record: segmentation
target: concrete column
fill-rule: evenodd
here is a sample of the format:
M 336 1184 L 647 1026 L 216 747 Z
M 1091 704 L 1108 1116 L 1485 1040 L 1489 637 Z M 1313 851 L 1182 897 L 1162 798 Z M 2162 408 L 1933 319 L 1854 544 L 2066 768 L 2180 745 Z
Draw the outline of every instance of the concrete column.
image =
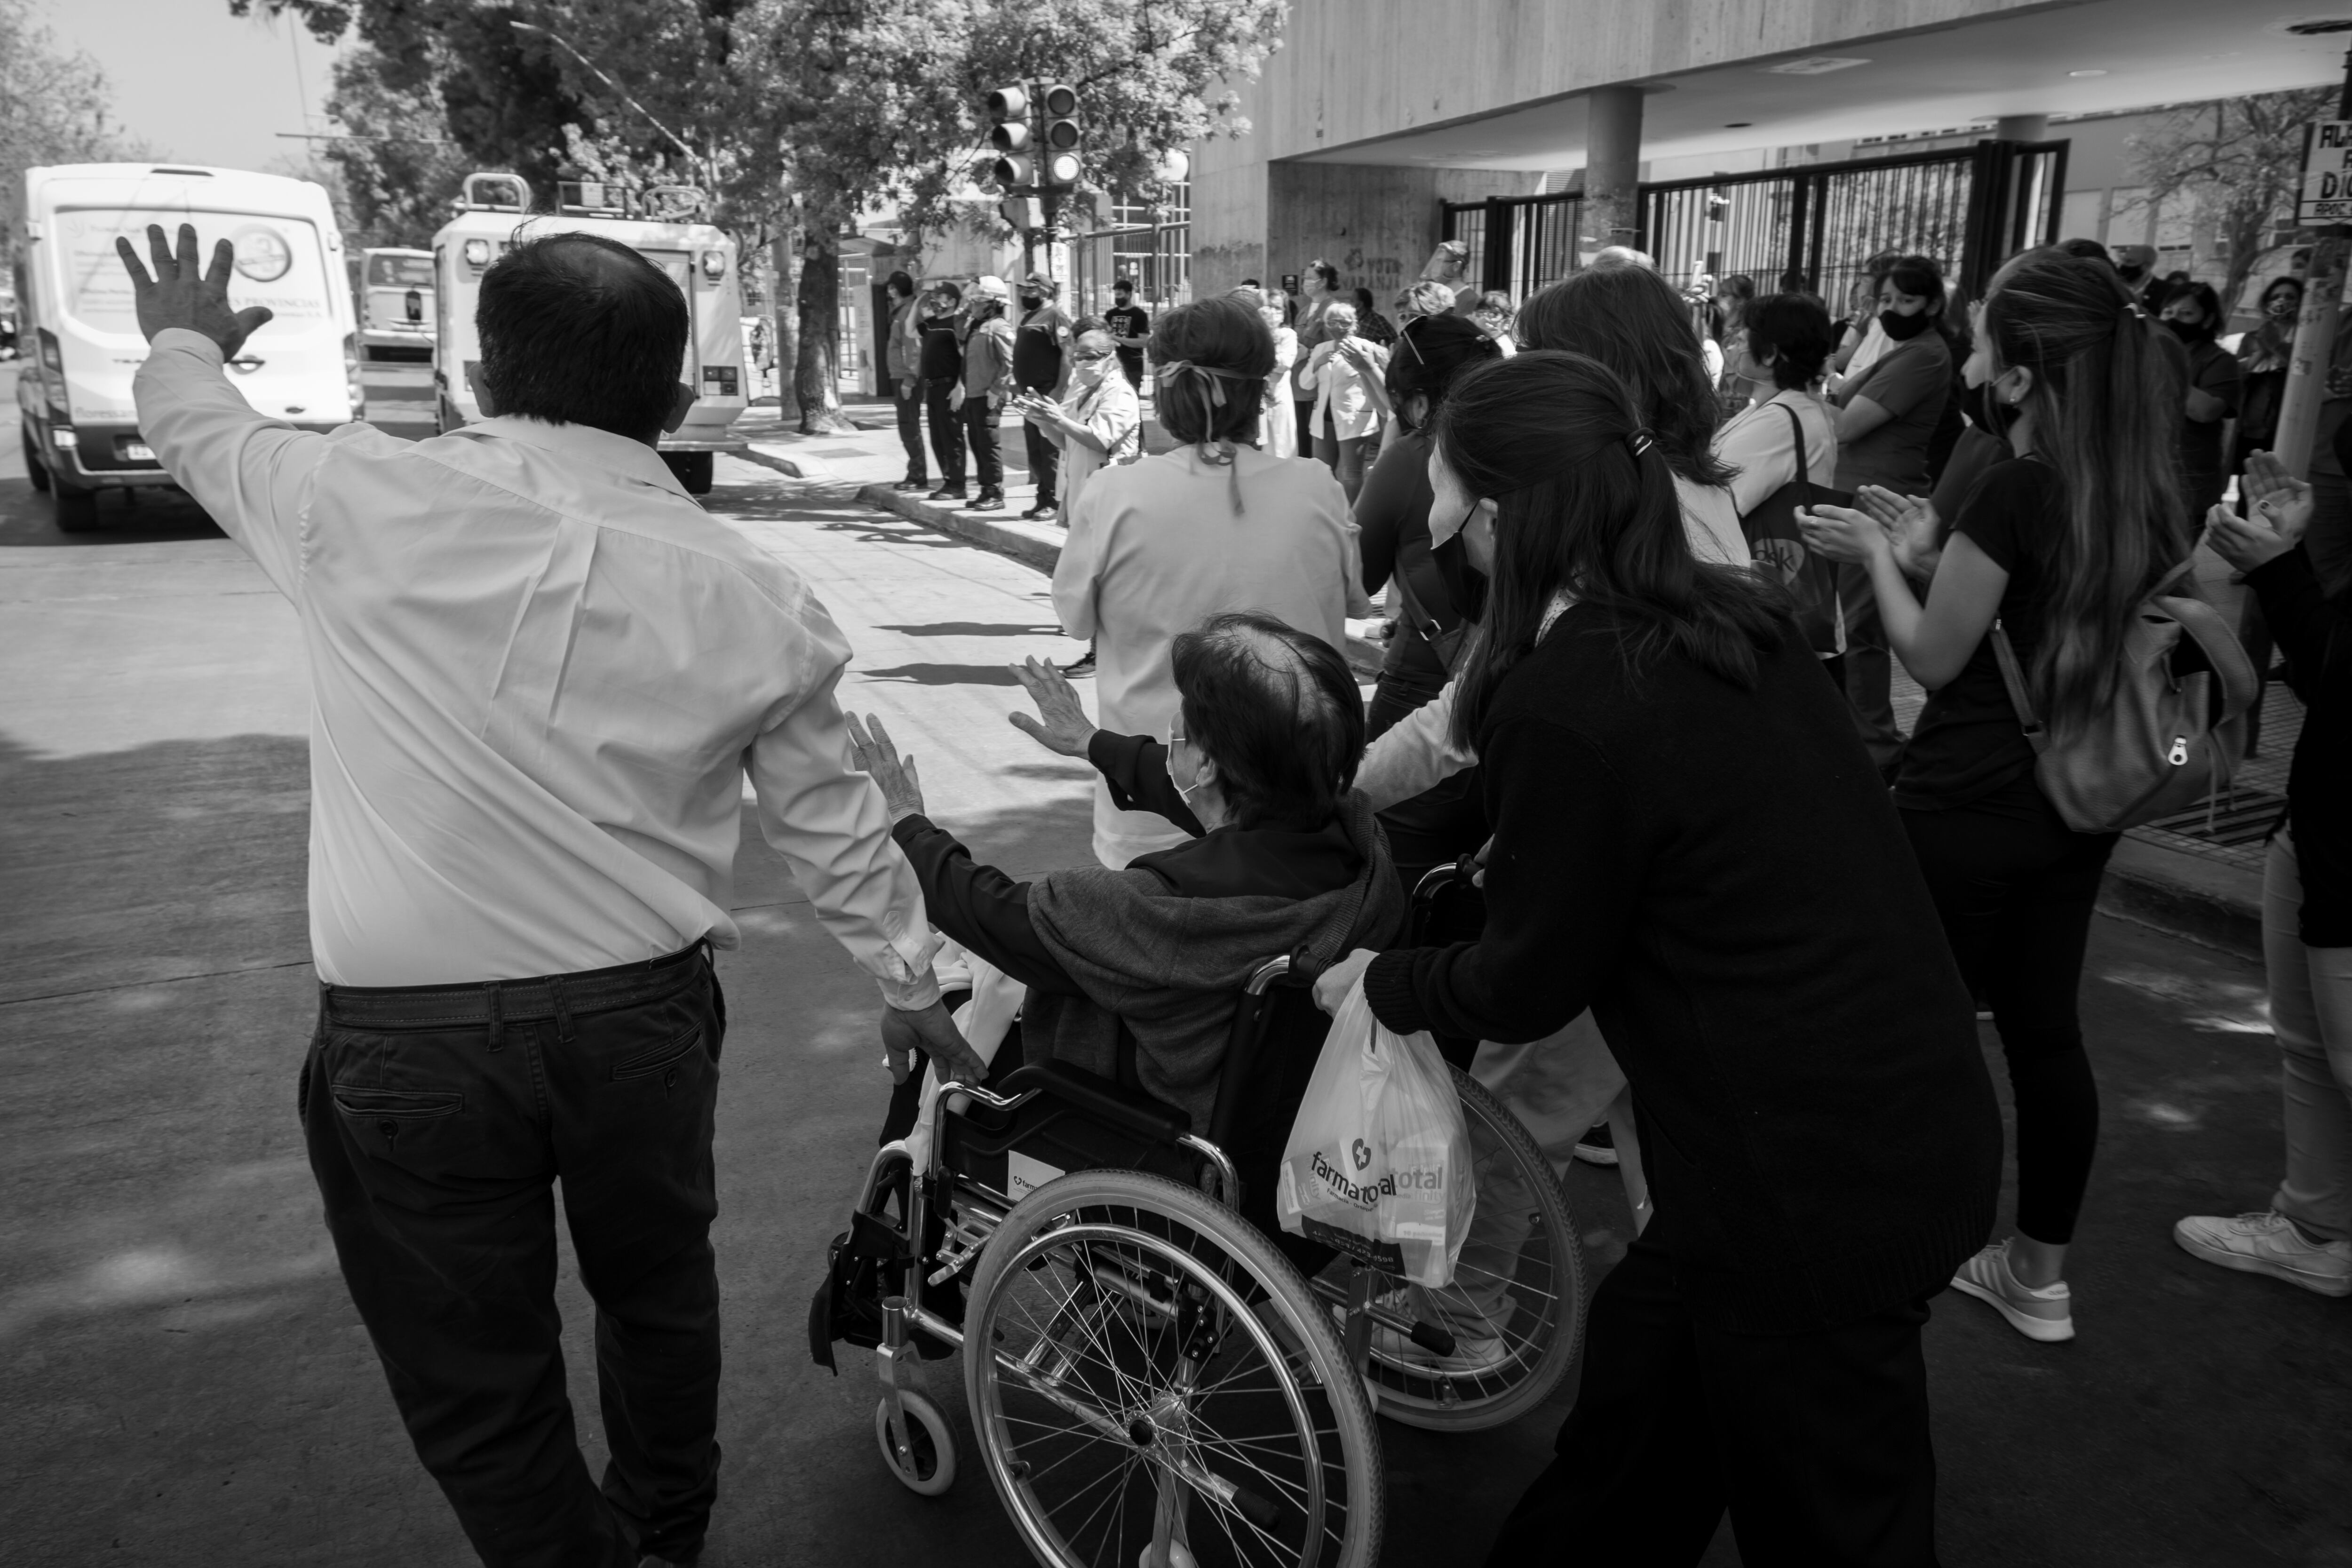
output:
M 1580 237 L 1580 261 L 1589 261 L 1593 252 L 1611 245 L 1633 246 L 1639 227 L 1638 190 L 1643 93 L 1638 87 L 1614 86 L 1593 89 L 1589 95 L 1585 170 Z
M 2048 115 L 2011 115 L 1999 118 L 1993 131 L 1995 140 L 2033 142 L 2047 140 Z

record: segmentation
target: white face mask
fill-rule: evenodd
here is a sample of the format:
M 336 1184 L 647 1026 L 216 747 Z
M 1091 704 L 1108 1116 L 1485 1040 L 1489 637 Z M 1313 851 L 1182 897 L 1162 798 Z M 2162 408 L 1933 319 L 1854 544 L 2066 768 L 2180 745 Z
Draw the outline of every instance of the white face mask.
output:
M 1224 804 L 1216 785 L 1213 768 L 1185 735 L 1181 713 L 1172 723 L 1166 762 L 1168 773 L 1184 804 L 1201 822 L 1204 830 L 1213 830 L 1224 822 Z

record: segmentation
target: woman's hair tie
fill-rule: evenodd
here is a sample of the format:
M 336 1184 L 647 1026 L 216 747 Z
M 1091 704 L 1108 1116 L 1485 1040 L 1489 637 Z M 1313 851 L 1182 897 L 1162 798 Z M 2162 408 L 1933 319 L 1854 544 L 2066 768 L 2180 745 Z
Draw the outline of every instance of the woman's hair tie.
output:
M 2147 320 L 2147 312 L 2141 304 L 2134 300 L 2126 300 L 2122 308 L 2131 318 L 2143 321 Z
M 1187 360 L 1174 360 L 1161 363 L 1156 368 L 1155 378 L 1159 385 L 1164 388 L 1172 386 L 1181 376 L 1191 375 L 1200 378 L 1205 385 L 1211 406 L 1223 407 L 1226 402 L 1223 383 L 1226 380 L 1254 379 L 1225 368 L 1204 365 Z
M 1648 452 L 1655 443 L 1653 432 L 1645 426 L 1637 426 L 1626 433 L 1622 438 L 1631 455 L 1637 460 Z

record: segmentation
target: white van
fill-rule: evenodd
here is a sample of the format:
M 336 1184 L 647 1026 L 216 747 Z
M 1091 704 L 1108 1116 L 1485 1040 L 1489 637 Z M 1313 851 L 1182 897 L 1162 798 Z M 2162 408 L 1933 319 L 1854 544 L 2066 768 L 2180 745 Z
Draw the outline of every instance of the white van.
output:
M 131 283 L 114 245 L 124 235 L 147 257 L 147 226 L 160 224 L 175 243 L 179 225 L 193 223 L 207 263 L 215 240 L 227 237 L 236 248 L 229 300 L 237 308 L 264 304 L 276 312 L 231 361 L 231 381 L 258 411 L 306 429 L 327 431 L 362 416 L 359 350 L 347 268 L 326 191 L 315 183 L 235 170 L 138 163 L 40 166 L 25 172 L 24 228 L 12 247 L 25 363 L 17 391 L 26 460 L 34 487 L 53 491 L 59 528 L 75 532 L 97 523 L 99 490 L 171 484 L 137 427 L 131 387 L 148 348 L 136 324 Z
M 685 489 L 698 496 L 712 489 L 714 453 L 744 451 L 748 444 L 731 431 L 749 402 L 736 242 L 703 218 L 704 194 L 689 186 L 656 186 L 645 193 L 572 176 L 560 180 L 555 211 L 535 213 L 528 182 L 510 173 L 476 173 L 466 177 L 457 216 L 434 236 L 436 331 L 436 426 L 443 433 L 483 417 L 467 374 L 480 364 L 476 313 L 482 281 L 493 262 L 519 239 L 566 232 L 597 234 L 638 250 L 673 279 L 688 302 L 691 331 L 678 377 L 698 395 L 678 431 L 663 436 L 658 449 Z
M 369 248 L 362 252 L 359 305 L 362 354 L 368 362 L 430 363 L 434 334 L 434 260 L 430 251 L 398 248 Z

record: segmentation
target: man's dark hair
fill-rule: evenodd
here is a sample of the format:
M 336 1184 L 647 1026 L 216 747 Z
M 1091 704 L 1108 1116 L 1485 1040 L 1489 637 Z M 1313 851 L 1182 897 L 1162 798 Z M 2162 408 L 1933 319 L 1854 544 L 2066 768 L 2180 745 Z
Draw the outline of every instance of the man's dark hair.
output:
M 1215 614 L 1173 640 L 1171 658 L 1186 733 L 1216 767 L 1220 786 L 1237 826 L 1313 832 L 1329 821 L 1352 784 L 1364 744 L 1365 715 L 1360 689 L 1343 657 L 1323 641 L 1261 611 Z
M 1326 262 L 1318 261 L 1310 265 L 1309 270 L 1319 278 L 1326 290 L 1334 290 L 1339 287 L 1339 270 L 1334 266 Z
M 1260 280 L 1255 278 L 1246 278 L 1241 280 L 1240 287 L 1248 288 L 1263 288 Z
M 598 236 L 564 232 L 519 242 L 488 269 L 481 287 L 476 317 L 482 355 L 480 375 L 499 414 L 586 426 L 639 440 L 661 431 L 675 405 L 690 324 L 687 302 L 676 282 L 634 248 Z
M 907 272 L 902 269 L 891 271 L 885 282 L 886 290 L 897 293 L 905 298 L 912 299 L 916 292 L 914 281 Z
M 1760 361 L 1767 352 L 1775 353 L 1772 367 L 1775 386 L 1783 389 L 1807 387 L 1820 374 L 1823 363 L 1836 344 L 1825 304 L 1808 293 L 1785 291 L 1750 303 L 1746 317 L 1749 353 Z
M 2105 246 L 2094 239 L 2084 237 L 2066 239 L 2057 242 L 2056 248 L 2072 257 L 2112 264 L 2112 258 Z

